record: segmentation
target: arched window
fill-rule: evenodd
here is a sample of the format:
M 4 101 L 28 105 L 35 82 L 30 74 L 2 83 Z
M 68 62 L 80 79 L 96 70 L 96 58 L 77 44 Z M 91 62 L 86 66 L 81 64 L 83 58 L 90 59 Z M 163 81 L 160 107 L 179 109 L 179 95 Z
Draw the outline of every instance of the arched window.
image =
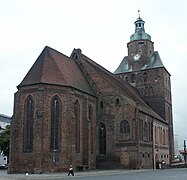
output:
M 144 124 L 144 140 L 147 141 L 148 141 L 148 126 L 146 121 Z
M 142 140 L 143 140 L 143 120 L 141 119 L 139 119 L 139 139 Z
M 106 155 L 106 128 L 104 124 L 102 123 L 100 123 L 99 128 L 99 154 L 102 155 Z
M 166 136 L 165 129 L 163 129 L 163 134 L 162 132 L 163 139 L 162 137 L 163 141 L 164 146 L 166 143 Z
M 27 151 L 32 151 L 33 149 L 33 130 L 34 114 L 34 102 L 32 96 L 28 96 L 25 102 L 25 116 L 24 133 L 24 150 Z
M 127 120 L 123 120 L 122 122 L 121 120 L 120 127 L 120 133 L 130 133 L 130 126 L 128 121 Z
M 100 101 L 100 108 L 103 109 L 103 101 Z
M 75 139 L 76 137 L 75 142 L 75 149 L 78 154 L 80 151 L 80 105 L 77 99 L 74 104 L 74 108 L 75 122 L 76 126 L 75 124 L 75 132 L 76 130 L 75 135 L 76 133 Z
M 135 74 L 131 74 L 131 83 L 134 83 L 135 81 Z
M 93 153 L 93 139 L 94 131 L 93 118 L 93 109 L 91 105 L 89 105 L 89 115 L 88 115 L 90 123 L 90 139 L 91 149 L 91 153 Z
M 144 84 L 147 84 L 147 74 L 146 71 L 143 75 Z
M 158 133 L 156 125 L 155 127 L 155 142 L 157 145 L 158 141 Z
M 61 116 L 60 118 L 61 110 L 61 102 L 58 96 L 54 96 L 51 101 L 51 132 L 50 149 L 51 151 L 55 151 L 59 150 L 60 146 L 60 120 Z

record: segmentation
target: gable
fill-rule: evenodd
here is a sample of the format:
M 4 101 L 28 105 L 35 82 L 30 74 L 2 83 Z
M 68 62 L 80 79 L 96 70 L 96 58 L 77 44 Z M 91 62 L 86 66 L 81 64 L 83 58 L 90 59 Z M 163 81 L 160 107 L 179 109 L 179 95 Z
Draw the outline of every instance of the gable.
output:
M 75 88 L 90 94 L 94 95 L 93 91 L 92 90 L 76 64 L 72 59 L 65 55 L 51 48 L 46 46 L 33 65 L 23 80 L 18 86 L 18 87 L 37 84 L 42 83 L 56 85 L 66 86 Z

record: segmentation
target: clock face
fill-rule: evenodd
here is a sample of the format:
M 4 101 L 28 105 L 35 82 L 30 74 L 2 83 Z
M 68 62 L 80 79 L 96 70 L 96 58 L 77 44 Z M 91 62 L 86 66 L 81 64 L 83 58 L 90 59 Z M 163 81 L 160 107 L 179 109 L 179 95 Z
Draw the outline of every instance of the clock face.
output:
M 133 58 L 135 61 L 139 60 L 141 56 L 141 55 L 137 53 L 137 54 L 134 55 Z

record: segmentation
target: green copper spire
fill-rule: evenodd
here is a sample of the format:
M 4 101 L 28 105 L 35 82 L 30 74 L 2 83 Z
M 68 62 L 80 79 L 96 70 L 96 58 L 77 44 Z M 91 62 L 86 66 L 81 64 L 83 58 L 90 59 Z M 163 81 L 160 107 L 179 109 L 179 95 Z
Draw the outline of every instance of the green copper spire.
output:
M 139 40 L 146 40 L 146 39 L 151 41 L 151 36 L 145 32 L 144 25 L 145 22 L 140 18 L 140 14 L 139 15 L 139 16 L 135 22 L 134 21 L 135 27 L 135 32 L 134 34 L 130 36 L 130 41 Z M 141 13 L 140 12 L 138 9 L 138 13 Z

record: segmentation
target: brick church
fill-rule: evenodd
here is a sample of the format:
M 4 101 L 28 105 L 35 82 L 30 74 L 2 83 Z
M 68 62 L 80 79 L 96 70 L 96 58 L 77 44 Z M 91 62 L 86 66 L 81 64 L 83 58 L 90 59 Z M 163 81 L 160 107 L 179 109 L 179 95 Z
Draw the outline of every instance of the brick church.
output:
M 37 59 L 22 81 L 17 87 L 17 91 L 14 97 L 14 111 L 11 126 L 11 133 L 9 173 L 18 173 L 23 172 L 38 173 L 67 171 L 68 166 L 72 164 L 76 170 L 108 168 L 126 168 L 130 169 L 151 168 L 156 168 L 159 162 L 163 161 L 169 165 L 173 156 L 173 128 L 170 74 L 164 66 L 158 52 L 154 50 L 154 44 L 151 40 L 151 36 L 145 32 L 144 26 L 144 22 L 139 16 L 135 23 L 135 33 L 130 36 L 130 41 L 127 45 L 128 51 L 128 56 L 125 56 L 113 74 L 82 53 L 81 49 L 74 49 L 69 57 L 51 48 L 46 46 Z

